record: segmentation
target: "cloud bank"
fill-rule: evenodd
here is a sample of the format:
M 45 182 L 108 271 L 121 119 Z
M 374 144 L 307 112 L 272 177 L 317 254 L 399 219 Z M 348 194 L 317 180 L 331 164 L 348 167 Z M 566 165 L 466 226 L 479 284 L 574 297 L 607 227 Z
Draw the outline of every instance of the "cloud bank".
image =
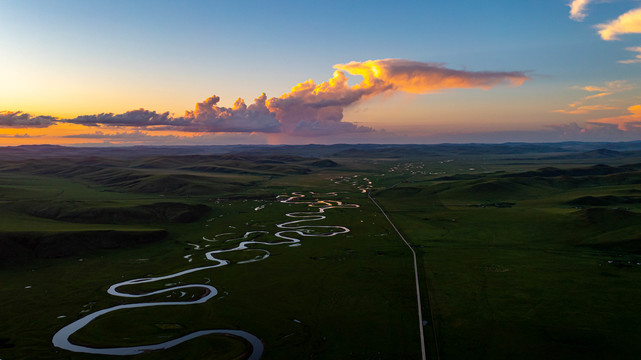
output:
M 173 119 L 168 112 L 159 114 L 154 111 L 149 111 L 141 108 L 141 109 L 129 111 L 121 114 L 105 113 L 93 115 L 85 115 L 70 119 L 62 120 L 65 122 L 87 126 L 97 126 L 104 125 L 117 127 L 118 126 L 126 127 L 127 126 L 141 127 L 164 125 L 173 125 L 181 120 Z
M 50 116 L 33 116 L 27 113 L 24 113 L 20 111 L 13 112 L 11 111 L 0 111 L 0 127 L 11 128 L 45 128 L 55 124 L 57 118 Z
M 0 126 L 27 127 L 47 127 L 58 121 L 92 127 L 118 128 L 122 127 L 149 130 L 169 130 L 200 133 L 280 133 L 288 135 L 311 137 L 337 134 L 373 132 L 372 128 L 344 121 L 343 114 L 345 109 L 357 103 L 384 93 L 395 93 L 399 92 L 423 94 L 458 88 L 477 88 L 486 90 L 502 84 L 518 86 L 530 78 L 522 72 L 469 71 L 450 69 L 441 64 L 398 59 L 380 59 L 334 65 L 335 71 L 330 79 L 319 84 L 310 79 L 293 87 L 291 91 L 280 96 L 269 98 L 263 93 L 249 106 L 239 97 L 230 108 L 219 106 L 220 98 L 214 95 L 196 104 L 194 111 L 186 111 L 183 116 L 174 116 L 167 112 L 163 113 L 142 109 L 134 110 L 120 114 L 106 113 L 80 116 L 69 119 L 59 119 L 52 117 L 35 117 L 17 112 L 4 112 L 0 114 Z M 364 79 L 358 84 L 349 86 L 347 74 L 360 76 Z

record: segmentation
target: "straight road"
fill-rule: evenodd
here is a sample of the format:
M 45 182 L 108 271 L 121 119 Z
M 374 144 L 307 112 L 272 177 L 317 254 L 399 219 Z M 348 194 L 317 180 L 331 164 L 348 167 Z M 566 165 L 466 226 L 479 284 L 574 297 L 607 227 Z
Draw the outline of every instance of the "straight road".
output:
M 388 216 L 383 209 L 368 192 L 367 194 L 369 199 L 375 204 L 391 225 L 402 240 L 411 251 L 413 258 L 417 302 L 417 306 L 419 322 L 419 328 L 421 348 L 422 360 L 426 360 L 426 350 L 424 334 L 424 323 L 421 306 L 421 295 L 419 283 L 417 260 L 416 254 L 414 250 Z M 436 335 L 434 332 L 436 356 L 440 360 L 438 345 L 436 341 Z M 430 319 L 433 327 L 433 319 Z

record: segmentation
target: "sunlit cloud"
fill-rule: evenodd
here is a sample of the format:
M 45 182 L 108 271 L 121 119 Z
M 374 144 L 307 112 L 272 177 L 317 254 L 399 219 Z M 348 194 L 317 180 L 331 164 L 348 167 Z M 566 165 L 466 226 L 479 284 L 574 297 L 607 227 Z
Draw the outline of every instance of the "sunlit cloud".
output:
M 267 106 L 275 115 L 283 126 L 282 132 L 307 136 L 314 134 L 325 135 L 329 132 L 339 133 L 344 132 L 361 132 L 372 131 L 372 129 L 358 126 L 348 122 L 343 122 L 343 112 L 345 108 L 361 100 L 389 89 L 386 85 L 379 82 L 375 85 L 365 84 L 365 80 L 359 85 L 349 86 L 347 77 L 343 71 L 336 71 L 330 80 L 317 84 L 312 80 L 297 84 L 289 93 L 284 94 L 277 98 L 270 98 L 267 102 Z
M 530 78 L 522 72 L 513 72 L 469 71 L 449 69 L 442 64 L 420 62 L 401 59 L 383 59 L 381 60 L 370 60 L 363 62 L 352 62 L 345 64 L 338 64 L 333 67 L 345 71 L 353 75 L 361 75 L 364 79 L 360 87 L 375 87 L 419 94 L 435 92 L 447 89 L 460 88 L 475 88 L 488 89 L 501 84 L 508 84 L 519 86 Z
M 591 99 L 598 98 L 611 95 L 614 93 L 610 92 L 602 92 L 592 95 L 587 96 L 583 99 L 587 100 Z
M 574 0 L 567 5 L 570 7 L 570 19 L 577 21 L 583 21 L 587 15 L 586 11 L 587 5 L 593 0 Z
M 619 130 L 623 131 L 640 130 L 641 122 L 641 105 L 635 105 L 628 108 L 629 113 L 630 114 L 616 117 L 610 117 L 590 120 L 589 123 L 592 124 L 607 124 L 616 125 Z
M 581 87 L 574 87 L 588 92 L 609 92 L 613 93 L 616 92 L 620 92 L 634 89 L 634 86 L 630 84 L 624 80 L 618 80 L 614 81 L 606 82 L 605 85 L 601 86 L 590 85 Z
M 570 104 L 576 106 L 570 109 L 566 109 L 554 110 L 554 112 L 562 113 L 567 114 L 585 114 L 596 111 L 610 110 L 614 110 L 619 108 L 603 105 L 593 105 L 577 106 L 574 104 Z
M 617 107 L 611 106 L 604 104 L 600 104 L 584 105 L 584 103 L 595 99 L 599 99 L 619 93 L 634 89 L 635 87 L 624 80 L 608 81 L 603 85 L 598 85 L 576 86 L 573 88 L 589 92 L 596 92 L 596 94 L 588 95 L 577 101 L 568 105 L 568 109 L 553 110 L 554 112 L 568 114 L 585 114 L 596 111 L 611 110 L 620 109 Z
M 58 118 L 50 116 L 33 116 L 27 113 L 24 113 L 20 111 L 0 111 L 0 127 L 9 128 L 45 128 L 55 124 Z
M 637 46 L 639 47 L 630 47 L 626 48 L 626 50 L 637 53 L 634 59 L 625 60 L 617 61 L 620 63 L 626 64 L 641 63 L 641 46 Z
M 522 72 L 478 72 L 449 69 L 441 64 L 429 63 L 400 59 L 383 59 L 334 65 L 336 70 L 332 78 L 317 85 L 312 79 L 292 87 L 292 91 L 267 101 L 267 106 L 276 116 L 283 127 L 283 132 L 308 136 L 348 132 L 368 132 L 374 129 L 343 121 L 343 111 L 348 107 L 360 101 L 385 93 L 403 92 L 421 94 L 456 88 L 475 88 L 488 89 L 501 84 L 521 85 L 528 77 Z M 347 74 L 363 76 L 361 83 L 352 86 L 348 85 Z
M 607 23 L 596 25 L 599 33 L 603 40 L 618 40 L 620 35 L 635 33 L 641 33 L 641 8 L 637 8 L 620 15 L 618 18 Z
M 252 132 L 275 133 L 280 131 L 280 125 L 276 117 L 266 106 L 266 96 L 263 92 L 258 98 L 254 99 L 254 103 L 247 106 L 241 98 L 237 99 L 231 108 L 222 107 L 217 105 L 220 100 L 218 96 L 214 95 L 202 102 L 198 103 L 193 111 L 187 111 L 184 117 L 179 120 L 185 123 L 174 127 L 176 130 L 200 132 Z
M 51 117 L 35 117 L 18 112 L 4 112 L 0 118 L 0 126 L 27 127 L 47 127 L 57 122 L 109 129 L 124 128 L 131 130 L 160 131 L 175 131 L 197 133 L 245 133 L 282 134 L 309 137 L 349 133 L 362 133 L 375 132 L 372 128 L 343 120 L 343 114 L 345 109 L 355 104 L 385 93 L 393 94 L 399 92 L 418 94 L 432 93 L 449 89 L 462 89 L 477 88 L 486 90 L 502 84 L 518 86 L 530 78 L 522 72 L 467 71 L 447 68 L 443 64 L 420 62 L 401 59 L 383 59 L 334 65 L 335 71 L 330 79 L 319 84 L 310 79 L 293 87 L 291 91 L 280 96 L 269 98 L 263 93 L 247 106 L 241 97 L 236 100 L 231 108 L 219 106 L 220 97 L 214 95 L 196 104 L 194 110 L 185 112 L 184 116 L 175 116 L 167 112 L 159 113 L 141 108 L 120 114 L 106 113 L 80 116 L 68 119 L 58 119 Z M 347 74 L 361 76 L 363 81 L 354 85 L 349 85 Z M 95 133 L 96 138 L 107 138 L 108 132 Z M 120 136 L 127 136 L 132 133 L 124 133 Z

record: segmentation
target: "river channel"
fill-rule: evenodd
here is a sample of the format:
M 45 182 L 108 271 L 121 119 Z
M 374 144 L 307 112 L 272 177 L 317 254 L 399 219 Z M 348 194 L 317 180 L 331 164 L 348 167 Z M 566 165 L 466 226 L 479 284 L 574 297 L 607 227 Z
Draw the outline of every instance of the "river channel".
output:
M 317 194 L 310 191 L 315 200 L 305 201 L 306 195 L 301 192 L 296 192 L 286 195 L 278 195 L 277 200 L 281 203 L 306 205 L 315 211 L 301 211 L 286 213 L 285 216 L 295 219 L 274 225 L 281 230 L 273 234 L 283 241 L 271 242 L 249 240 L 253 234 L 262 233 L 268 235 L 268 231 L 248 231 L 238 240 L 246 239 L 233 248 L 209 251 L 205 252 L 205 257 L 212 265 L 196 267 L 162 276 L 137 278 L 113 284 L 108 289 L 108 295 L 124 298 L 141 298 L 180 291 L 184 295 L 187 289 L 204 289 L 204 295 L 199 298 L 187 301 L 144 302 L 118 305 L 91 313 L 69 324 L 58 331 L 52 338 L 53 345 L 59 348 L 74 352 L 110 355 L 133 355 L 170 348 L 194 338 L 211 334 L 223 334 L 243 339 L 251 345 L 252 351 L 248 359 L 254 360 L 260 359 L 264 350 L 264 345 L 258 337 L 242 330 L 224 329 L 200 330 L 175 339 L 155 344 L 121 347 L 94 347 L 75 344 L 70 341 L 71 336 L 97 318 L 118 310 L 159 306 L 184 306 L 204 303 L 216 296 L 219 292 L 214 286 L 207 284 L 189 284 L 169 287 L 146 293 L 132 293 L 121 290 L 122 287 L 163 281 L 177 278 L 183 275 L 200 271 L 213 269 L 231 264 L 231 261 L 217 258 L 218 254 L 249 250 L 254 251 L 262 251 L 262 255 L 249 260 L 234 262 L 238 264 L 246 264 L 267 259 L 271 252 L 256 246 L 287 245 L 291 247 L 300 246 L 302 237 L 329 237 L 350 232 L 348 227 L 336 225 L 309 225 L 309 222 L 326 219 L 325 211 L 336 208 L 357 208 L 357 204 L 346 204 L 337 200 L 319 200 L 317 196 L 328 197 L 336 197 L 337 193 Z M 203 250 L 201 246 L 192 244 L 195 250 Z

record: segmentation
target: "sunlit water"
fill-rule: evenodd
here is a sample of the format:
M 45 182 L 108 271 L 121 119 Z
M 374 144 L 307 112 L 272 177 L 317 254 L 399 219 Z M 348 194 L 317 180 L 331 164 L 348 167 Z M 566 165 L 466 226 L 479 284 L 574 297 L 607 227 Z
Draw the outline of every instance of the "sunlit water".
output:
M 217 295 L 218 291 L 214 286 L 206 284 L 191 284 L 174 286 L 146 293 L 133 293 L 121 291 L 122 287 L 162 281 L 179 277 L 186 274 L 230 265 L 232 261 L 216 258 L 217 254 L 245 251 L 261 251 L 260 255 L 248 260 L 237 261 L 236 264 L 245 264 L 265 260 L 270 256 L 269 250 L 253 247 L 257 245 L 271 246 L 278 245 L 300 246 L 301 237 L 329 237 L 350 232 L 347 227 L 335 225 L 326 226 L 305 224 L 306 222 L 323 220 L 325 211 L 334 208 L 357 208 L 357 204 L 346 204 L 336 200 L 325 200 L 303 201 L 305 195 L 296 191 L 290 195 L 278 195 L 278 202 L 290 204 L 305 204 L 309 207 L 313 207 L 316 211 L 293 212 L 284 214 L 288 217 L 298 219 L 281 223 L 276 225 L 281 231 L 275 232 L 275 236 L 283 240 L 278 242 L 269 242 L 249 240 L 254 234 L 268 234 L 268 231 L 248 231 L 240 239 L 230 239 L 226 241 L 246 239 L 233 248 L 205 252 L 205 258 L 213 263 L 212 265 L 196 267 L 167 275 L 156 277 L 147 277 L 128 280 L 111 285 L 108 290 L 109 295 L 125 298 L 142 298 L 162 294 L 169 294 L 180 291 L 180 297 L 185 297 L 187 288 L 204 290 L 205 295 L 199 298 L 180 301 L 148 302 L 118 305 L 91 313 L 60 329 L 53 337 L 52 342 L 56 347 L 75 352 L 111 355 L 134 355 L 146 352 L 167 349 L 192 339 L 209 334 L 225 334 L 245 339 L 252 347 L 252 352 L 248 359 L 259 359 L 263 352 L 264 347 L 260 339 L 252 334 L 241 330 L 221 329 L 196 331 L 178 338 L 160 343 L 135 346 L 100 348 L 73 344 L 69 339 L 71 335 L 99 317 L 117 310 L 158 306 L 181 306 L 204 303 Z M 213 242 L 219 236 L 232 234 L 223 232 L 212 239 L 203 238 L 204 241 Z M 204 250 L 204 246 L 189 243 L 196 250 Z M 337 196 L 337 193 L 329 193 L 322 196 Z M 189 255 L 184 258 L 191 262 L 193 257 Z M 265 206 L 256 208 L 256 212 Z M 310 193 L 315 196 L 322 194 Z M 172 283 L 164 286 L 176 285 Z

